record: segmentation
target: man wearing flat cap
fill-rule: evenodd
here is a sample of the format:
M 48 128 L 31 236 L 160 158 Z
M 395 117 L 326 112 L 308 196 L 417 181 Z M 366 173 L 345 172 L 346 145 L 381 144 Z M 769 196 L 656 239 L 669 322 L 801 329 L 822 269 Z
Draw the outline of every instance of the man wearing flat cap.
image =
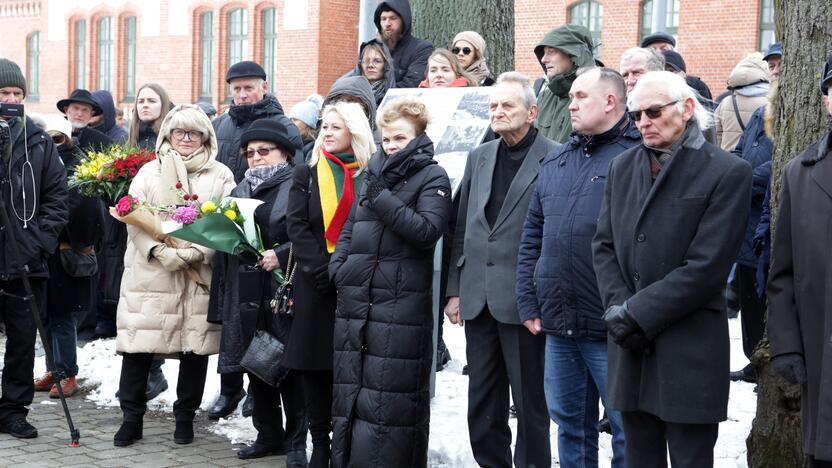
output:
M 85 89 L 74 89 L 68 98 L 58 101 L 57 106 L 58 110 L 64 114 L 72 126 L 72 137 L 77 140 L 77 146 L 84 151 L 104 149 L 115 143 L 115 140 L 101 132 L 89 126 L 90 122 L 94 116 L 100 115 L 104 112 L 101 107 L 93 98 L 91 93 Z
M 651 48 L 661 52 L 667 50 L 674 50 L 676 46 L 676 41 L 673 36 L 665 32 L 659 31 L 644 37 L 640 43 L 640 47 L 645 48 Z
M 832 277 L 832 251 L 828 248 L 832 229 L 832 132 L 827 131 L 820 140 L 812 144 L 801 154 L 790 161 L 784 168 L 779 208 L 773 242 L 772 261 L 767 290 L 769 302 L 768 336 L 771 347 L 771 368 L 788 381 L 801 386 L 801 401 L 803 450 L 807 458 L 807 467 L 832 467 L 832 386 L 832 295 L 829 290 Z M 826 112 L 832 116 L 832 56 L 823 69 L 820 86 L 823 106 Z

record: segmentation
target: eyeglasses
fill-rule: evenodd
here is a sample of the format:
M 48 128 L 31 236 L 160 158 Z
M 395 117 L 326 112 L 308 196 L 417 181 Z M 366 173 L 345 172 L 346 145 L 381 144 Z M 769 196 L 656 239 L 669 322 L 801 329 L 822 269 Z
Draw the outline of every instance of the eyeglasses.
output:
M 454 55 L 458 55 L 461 51 L 466 56 L 472 53 L 473 51 L 472 49 L 468 47 L 464 47 L 460 49 L 459 47 L 454 47 L 450 50 Z
M 384 63 L 382 59 L 378 58 L 373 58 L 375 59 L 366 60 L 366 59 L 361 61 L 361 65 L 367 66 L 371 65 L 380 66 Z
M 639 122 L 641 119 L 642 113 L 646 114 L 649 119 L 654 119 L 659 118 L 662 114 L 664 109 L 670 106 L 679 102 L 679 99 L 659 106 L 655 106 L 645 109 L 641 110 L 631 111 L 629 113 L 630 118 L 635 122 Z
M 274 150 L 278 148 L 276 147 L 265 148 L 267 147 L 262 147 L 255 150 L 247 150 L 243 152 L 248 159 L 254 157 L 255 153 L 262 157 L 268 156 L 267 155 Z
M 188 140 L 195 141 L 202 141 L 203 135 L 202 131 L 194 130 L 187 130 L 176 128 L 171 131 L 172 137 L 178 140 L 184 140 L 187 135 Z

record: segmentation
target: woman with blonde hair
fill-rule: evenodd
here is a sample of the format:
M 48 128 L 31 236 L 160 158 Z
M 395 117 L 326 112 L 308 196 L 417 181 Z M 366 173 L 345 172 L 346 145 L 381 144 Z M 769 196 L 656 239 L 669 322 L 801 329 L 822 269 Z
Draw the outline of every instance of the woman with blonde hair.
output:
M 128 446 L 142 438 L 143 416 L 146 410 L 145 386 L 154 355 L 178 357 L 180 361 L 176 400 L 174 407 L 176 426 L 173 438 L 176 444 L 190 444 L 193 440 L 193 419 L 202 399 L 209 355 L 218 353 L 221 327 L 206 321 L 209 298 L 208 291 L 192 279 L 186 270 L 194 270 L 204 282 L 211 282 L 213 250 L 178 240 L 171 246 L 158 241 L 150 234 L 135 226 L 127 226 L 128 238 L 123 278 L 117 314 L 117 332 L 116 349 L 123 357 L 119 386 L 120 405 L 123 412 L 123 423 L 114 437 L 114 446 Z M 218 146 L 212 125 L 205 114 L 195 105 L 183 104 L 172 109 L 163 120 L 156 148 L 157 159 L 142 167 L 130 185 L 129 194 L 154 206 L 183 204 L 180 192 L 206 200 L 227 196 L 235 186 L 234 177 L 228 168 L 215 160 Z
M 293 279 L 295 314 L 284 358 L 284 366 L 300 372 L 306 401 L 307 419 L 313 445 L 309 468 L 329 467 L 333 374 L 333 331 L 335 319 L 336 295 L 328 275 L 329 260 L 347 217 L 354 204 L 358 190 L 361 186 L 367 163 L 375 148 L 368 120 L 360 104 L 341 102 L 324 107 L 321 128 L 308 163 L 296 165 L 293 174 L 293 183 L 289 193 L 287 216 L 287 229 L 298 268 Z
M 463 68 L 477 79 L 479 86 L 490 86 L 496 82 L 491 76 L 486 60 L 486 43 L 483 37 L 478 33 L 474 31 L 464 31 L 457 34 L 454 38 L 452 44 L 451 52 L 455 54 Z
M 428 60 L 425 75 L 425 79 L 419 84 L 419 88 L 462 87 L 477 86 L 478 82 L 476 78 L 464 70 L 456 56 L 446 49 L 439 48 L 433 51 Z
M 371 158 L 356 204 L 343 228 L 329 267 L 330 276 L 337 289 L 338 299 L 334 335 L 334 369 L 332 466 L 426 467 L 430 411 L 429 382 L 433 356 L 433 321 L 432 294 L 434 246 L 445 231 L 451 214 L 451 190 L 448 176 L 433 158 L 433 143 L 425 132 L 428 122 L 427 109 L 421 101 L 406 98 L 393 101 L 380 111 L 377 122 L 382 134 L 382 148 Z

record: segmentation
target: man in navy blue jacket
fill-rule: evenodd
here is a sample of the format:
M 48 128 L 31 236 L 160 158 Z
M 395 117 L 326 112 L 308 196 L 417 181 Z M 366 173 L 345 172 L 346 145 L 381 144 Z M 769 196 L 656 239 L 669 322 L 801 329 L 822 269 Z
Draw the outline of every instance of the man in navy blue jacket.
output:
M 624 79 L 615 71 L 605 68 L 592 68 L 580 71 L 569 92 L 569 108 L 573 130 L 567 143 L 545 158 L 527 213 L 518 258 L 516 287 L 518 310 L 521 320 L 532 334 L 546 333 L 544 386 L 550 416 L 558 426 L 558 446 L 561 467 L 594 466 L 598 464 L 598 400 L 600 395 L 606 407 L 607 334 L 602 315 L 604 311 L 594 272 L 591 245 L 602 200 L 610 160 L 642 141 L 638 130 L 625 113 L 626 87 Z M 607 411 L 613 430 L 613 468 L 624 467 L 624 436 L 618 411 Z

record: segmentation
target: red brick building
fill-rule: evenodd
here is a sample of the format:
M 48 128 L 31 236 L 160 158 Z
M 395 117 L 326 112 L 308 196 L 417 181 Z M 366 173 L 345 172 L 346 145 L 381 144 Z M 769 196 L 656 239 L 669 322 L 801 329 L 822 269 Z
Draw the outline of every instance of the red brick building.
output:
M 270 85 L 286 108 L 313 92 L 325 93 L 333 81 L 353 66 L 359 38 L 359 24 L 364 25 L 364 36 L 372 32 L 373 0 L 0 0 L 0 30 L 4 31 L 0 55 L 18 62 L 29 80 L 28 108 L 52 113 L 56 101 L 68 95 L 72 88 L 109 89 L 117 101 L 128 107 L 133 101 L 136 88 L 151 80 L 163 85 L 176 103 L 206 100 L 218 107 L 229 102 L 224 73 L 228 66 L 240 60 L 256 60 L 268 70 Z M 677 50 L 685 57 L 689 72 L 703 78 L 717 95 L 723 88 L 730 70 L 746 53 L 764 48 L 773 40 L 772 0 L 515 0 L 517 69 L 535 77 L 542 73 L 532 51 L 536 43 L 551 29 L 568 21 L 587 25 L 600 43 L 599 58 L 616 70 L 621 52 L 637 44 L 642 36 L 661 29 L 678 37 Z

